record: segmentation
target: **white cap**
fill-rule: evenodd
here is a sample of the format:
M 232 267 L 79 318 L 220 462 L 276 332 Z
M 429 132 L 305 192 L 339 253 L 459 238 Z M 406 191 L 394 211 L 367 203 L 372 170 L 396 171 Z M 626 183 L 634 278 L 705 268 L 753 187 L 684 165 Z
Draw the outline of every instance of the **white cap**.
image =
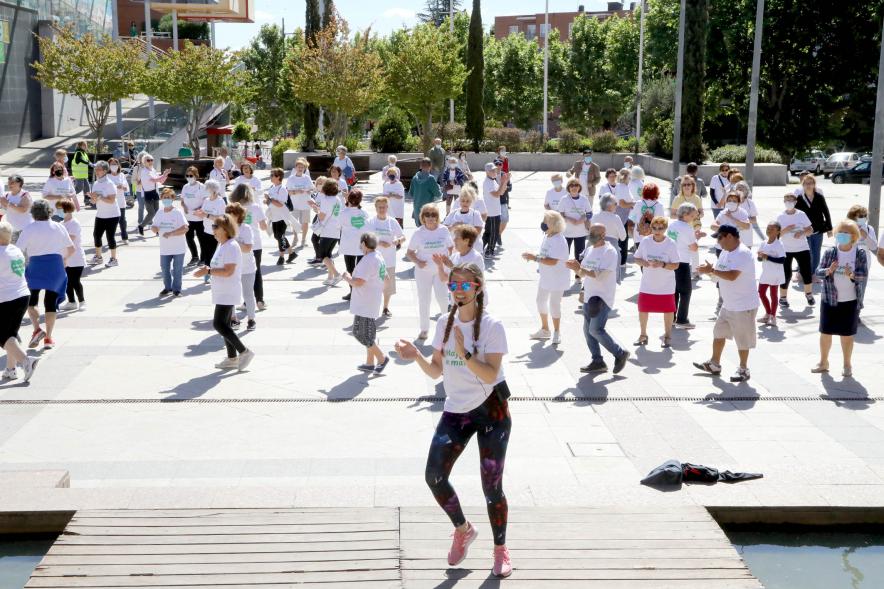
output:
M 497 169 L 494 163 L 490 162 L 489 162 L 485 164 L 484 168 L 486 172 L 488 172 L 493 171 Z

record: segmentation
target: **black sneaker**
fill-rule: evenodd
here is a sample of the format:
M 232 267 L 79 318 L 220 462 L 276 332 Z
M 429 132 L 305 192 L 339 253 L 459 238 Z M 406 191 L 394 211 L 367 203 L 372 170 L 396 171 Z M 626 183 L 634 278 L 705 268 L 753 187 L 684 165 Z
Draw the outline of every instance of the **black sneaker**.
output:
M 182 293 L 180 292 L 182 291 L 173 291 L 173 293 L 172 293 L 174 297 L 180 297 Z
M 230 325 L 233 327 L 238 327 L 241 325 L 241 321 L 238 319 L 235 318 L 231 320 Z
M 580 368 L 581 373 L 588 373 L 605 372 L 609 369 L 604 361 L 593 361 L 588 365 Z
M 247 331 L 254 331 L 256 328 L 256 321 L 251 319 L 249 319 L 247 323 Z
M 815 300 L 812 294 L 807 294 L 806 297 L 807 305 L 810 306 L 814 306 L 815 304 Z
M 165 296 L 171 293 L 171 291 L 167 289 L 162 289 L 164 290 L 161 290 L 158 296 L 163 297 L 161 296 Z
M 294 262 L 294 261 L 298 256 L 297 252 L 292 251 L 286 260 L 286 263 L 290 264 Z
M 285 261 L 285 260 L 283 256 L 279 256 L 276 263 L 278 266 L 284 265 Z
M 311 265 L 321 264 L 322 262 L 323 261 L 317 258 L 309 259 L 307 263 Z
M 351 299 L 351 293 L 348 293 L 348 294 L 342 297 L 342 300 L 346 301 L 350 301 Z
M 784 298 L 780 298 L 779 301 L 779 306 L 783 308 L 789 308 L 790 306 L 788 301 Z
M 200 264 L 199 263 L 199 258 L 194 257 L 192 258 L 191 258 L 187 265 L 189 267 Z
M 391 317 L 392 315 L 391 311 L 387 308 L 384 308 L 382 313 L 384 317 Z
M 137 230 L 140 236 L 144 237 L 144 231 L 143 227 L 139 225 L 138 227 L 137 225 Z
M 383 361 L 383 362 L 374 367 L 374 372 L 377 374 L 381 374 L 386 367 L 390 360 L 390 356 L 386 356 Z
M 613 374 L 617 374 L 622 371 L 626 364 L 630 356 L 629 352 L 624 350 L 621 355 L 616 358 L 613 369 Z

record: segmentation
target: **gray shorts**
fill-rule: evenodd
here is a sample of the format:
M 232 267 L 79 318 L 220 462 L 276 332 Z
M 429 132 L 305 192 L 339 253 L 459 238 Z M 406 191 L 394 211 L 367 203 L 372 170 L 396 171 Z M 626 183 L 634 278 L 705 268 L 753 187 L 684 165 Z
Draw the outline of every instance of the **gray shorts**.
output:
M 308 209 L 295 209 L 291 212 L 291 216 L 294 221 L 303 225 L 305 224 L 309 224 L 311 211 Z
M 359 316 L 354 316 L 353 333 L 358 342 L 368 348 L 375 344 L 376 336 L 376 319 Z

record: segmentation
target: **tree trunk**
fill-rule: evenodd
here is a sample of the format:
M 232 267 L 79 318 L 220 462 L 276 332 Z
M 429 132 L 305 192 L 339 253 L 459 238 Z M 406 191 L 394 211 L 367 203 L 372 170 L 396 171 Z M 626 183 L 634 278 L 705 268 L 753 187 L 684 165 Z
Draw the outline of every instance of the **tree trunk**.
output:
M 423 153 L 428 153 L 432 145 L 433 140 L 432 131 L 432 106 L 427 106 L 427 118 L 425 124 L 423 125 L 422 140 Z

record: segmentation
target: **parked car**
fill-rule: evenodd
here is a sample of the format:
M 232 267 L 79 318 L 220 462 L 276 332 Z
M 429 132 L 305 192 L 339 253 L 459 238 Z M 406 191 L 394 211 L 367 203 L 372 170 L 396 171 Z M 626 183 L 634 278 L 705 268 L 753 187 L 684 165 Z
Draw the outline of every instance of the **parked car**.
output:
M 813 149 L 794 155 L 789 163 L 789 170 L 792 175 L 796 175 L 803 171 L 810 171 L 816 174 L 820 174 L 826 159 L 825 153 L 817 149 Z
M 860 157 L 861 162 L 871 161 L 872 159 L 872 153 L 866 152 L 867 153 L 862 153 Z
M 824 177 L 828 179 L 833 172 L 851 168 L 860 162 L 860 155 L 855 152 L 838 152 L 829 156 L 824 163 L 823 170 Z
M 851 183 L 866 183 L 870 180 L 871 165 L 871 161 L 863 161 L 851 168 L 847 169 L 843 169 L 833 173 L 831 177 L 832 182 L 836 184 Z

